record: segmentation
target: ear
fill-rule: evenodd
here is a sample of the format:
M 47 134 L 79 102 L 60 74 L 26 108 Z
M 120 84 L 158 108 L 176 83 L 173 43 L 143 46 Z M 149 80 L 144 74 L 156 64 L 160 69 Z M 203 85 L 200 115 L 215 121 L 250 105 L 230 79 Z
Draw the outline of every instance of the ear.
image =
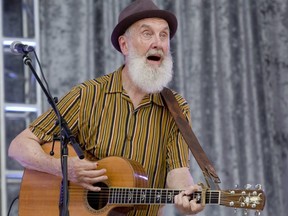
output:
M 118 42 L 122 53 L 125 57 L 128 53 L 128 48 L 127 37 L 123 35 L 122 35 L 118 38 Z

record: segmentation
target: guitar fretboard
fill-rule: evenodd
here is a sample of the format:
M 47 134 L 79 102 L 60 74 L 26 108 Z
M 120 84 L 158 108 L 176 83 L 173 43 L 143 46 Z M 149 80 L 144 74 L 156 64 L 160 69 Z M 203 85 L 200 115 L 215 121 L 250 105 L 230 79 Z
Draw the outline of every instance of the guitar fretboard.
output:
M 174 204 L 174 196 L 180 193 L 182 191 L 180 190 L 159 189 L 143 188 L 109 188 L 109 195 L 108 202 L 111 204 Z M 220 200 L 220 191 L 206 190 L 205 203 L 208 204 L 219 204 Z M 202 192 L 199 191 L 194 193 L 189 196 L 190 200 L 195 199 L 199 202 L 201 202 L 202 196 Z

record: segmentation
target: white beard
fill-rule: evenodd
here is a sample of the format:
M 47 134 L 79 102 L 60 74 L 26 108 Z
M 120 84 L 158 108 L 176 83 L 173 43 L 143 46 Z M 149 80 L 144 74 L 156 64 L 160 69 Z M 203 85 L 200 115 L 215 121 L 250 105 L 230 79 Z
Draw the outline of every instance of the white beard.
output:
M 146 61 L 149 54 L 155 53 L 155 50 L 150 50 L 146 56 L 140 56 L 134 48 L 130 47 L 131 50 L 127 56 L 127 60 L 126 63 L 128 67 L 128 73 L 133 83 L 146 93 L 155 93 L 160 92 L 163 88 L 167 86 L 172 79 L 173 71 L 173 64 L 172 57 L 170 52 L 165 56 L 160 66 L 156 66 L 150 65 Z M 161 53 L 163 57 L 163 52 L 156 52 Z

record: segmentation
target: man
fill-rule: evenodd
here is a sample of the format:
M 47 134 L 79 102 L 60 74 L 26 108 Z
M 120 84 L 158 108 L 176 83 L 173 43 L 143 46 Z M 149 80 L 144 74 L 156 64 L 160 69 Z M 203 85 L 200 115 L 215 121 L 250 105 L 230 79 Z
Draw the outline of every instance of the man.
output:
M 172 61 L 170 51 L 170 40 L 175 34 L 177 27 L 177 19 L 172 13 L 159 9 L 151 0 L 136 0 L 120 13 L 119 21 L 112 34 L 111 39 L 113 46 L 125 56 L 125 64 L 113 73 L 94 80 L 90 80 L 75 87 L 59 101 L 57 105 L 68 125 L 84 150 L 98 159 L 113 155 L 124 157 L 138 162 L 143 166 L 149 177 L 148 183 L 150 188 L 167 188 L 184 189 L 181 193 L 174 198 L 176 207 L 184 214 L 195 214 L 204 208 L 194 200 L 189 200 L 189 195 L 200 188 L 194 184 L 188 168 L 188 148 L 168 110 L 165 106 L 159 92 L 169 83 L 172 77 Z M 9 155 L 20 162 L 24 167 L 49 173 L 54 175 L 61 176 L 60 160 L 47 155 L 41 148 L 41 144 L 52 141 L 53 134 L 59 133 L 59 127 L 54 124 L 56 117 L 51 109 L 39 117 L 25 130 L 16 137 L 12 142 L 9 149 Z M 81 160 L 76 157 L 68 157 L 68 177 L 70 181 L 74 182 L 91 191 L 98 191 L 102 189 L 92 184 L 108 180 L 110 176 L 106 176 L 106 169 L 97 169 L 97 161 Z M 144 209 L 136 209 L 129 214 L 131 215 L 161 215 L 162 213 L 158 206 L 151 205 Z M 178 93 L 174 94 L 184 114 L 190 120 L 190 113 L 188 104 Z

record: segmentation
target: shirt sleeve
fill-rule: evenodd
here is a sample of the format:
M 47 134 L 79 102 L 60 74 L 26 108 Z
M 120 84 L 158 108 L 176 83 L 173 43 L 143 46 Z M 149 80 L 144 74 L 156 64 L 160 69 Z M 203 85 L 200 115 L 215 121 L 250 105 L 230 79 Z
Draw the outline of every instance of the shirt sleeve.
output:
M 78 121 L 80 97 L 80 87 L 75 87 L 63 97 L 61 99 L 57 104 L 58 110 L 59 108 L 60 113 L 67 123 L 68 126 L 71 130 L 73 135 L 76 135 L 78 130 L 77 125 Z M 29 129 L 40 139 L 47 142 L 52 141 L 54 134 L 59 136 L 60 132 L 60 127 L 56 122 L 57 118 L 54 111 L 51 107 L 49 110 L 41 115 L 29 125 Z
M 171 128 L 168 144 L 167 151 L 167 164 L 168 172 L 172 170 L 172 169 L 184 167 L 189 167 L 189 148 L 183 137 L 174 120 L 173 118 L 172 130 Z M 189 123 L 190 127 L 191 125 L 190 109 L 188 104 L 185 99 L 183 99 L 180 95 L 176 94 L 175 96 L 177 100 L 184 115 Z

